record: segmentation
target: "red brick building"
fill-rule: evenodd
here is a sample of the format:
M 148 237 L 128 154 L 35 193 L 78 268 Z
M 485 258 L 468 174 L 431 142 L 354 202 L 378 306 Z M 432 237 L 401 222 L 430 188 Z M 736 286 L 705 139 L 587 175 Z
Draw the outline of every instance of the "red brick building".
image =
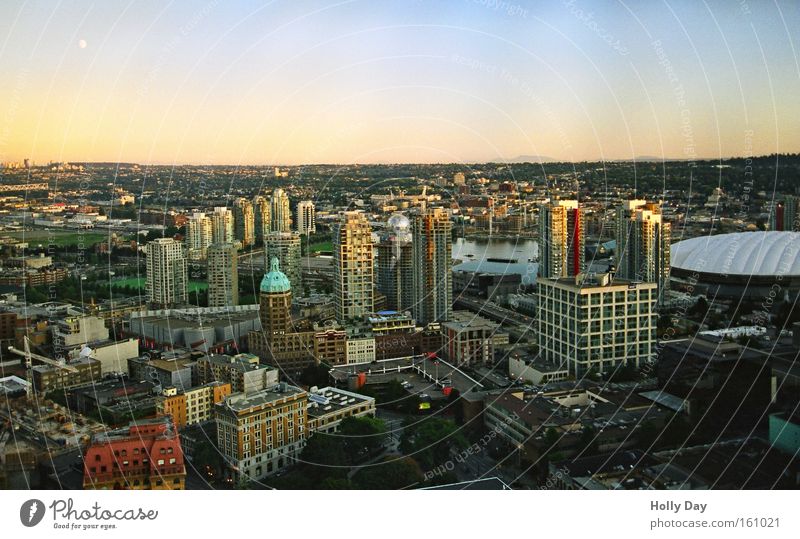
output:
M 84 489 L 184 490 L 186 471 L 181 444 L 177 432 L 168 417 L 139 420 L 124 429 L 104 433 L 95 437 L 87 449 L 84 458 Z

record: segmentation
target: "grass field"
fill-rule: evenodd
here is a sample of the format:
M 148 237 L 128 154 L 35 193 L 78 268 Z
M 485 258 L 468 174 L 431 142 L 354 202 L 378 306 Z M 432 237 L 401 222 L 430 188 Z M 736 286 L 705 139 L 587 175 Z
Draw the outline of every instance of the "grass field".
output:
M 84 231 L 42 230 L 34 230 L 30 231 L 0 231 L 0 236 L 7 236 L 27 242 L 33 247 L 39 245 L 46 246 L 50 244 L 61 247 L 78 245 L 82 243 L 84 247 L 89 247 L 109 237 L 104 233 Z
M 143 289 L 145 286 L 145 277 L 130 277 L 128 278 L 124 278 L 113 280 L 111 284 L 112 288 L 118 288 L 127 286 L 129 287 Z M 206 290 L 208 286 L 206 282 L 190 281 L 188 287 L 189 292 L 193 292 Z
M 315 243 L 310 246 L 310 252 L 332 251 L 333 247 L 332 242 L 328 241 L 326 242 L 321 242 Z

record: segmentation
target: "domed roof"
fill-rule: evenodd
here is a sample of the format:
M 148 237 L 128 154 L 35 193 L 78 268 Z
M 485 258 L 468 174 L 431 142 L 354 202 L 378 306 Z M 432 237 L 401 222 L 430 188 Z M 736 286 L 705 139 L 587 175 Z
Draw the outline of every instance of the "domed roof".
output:
M 397 231 L 404 231 L 410 229 L 410 221 L 407 216 L 400 213 L 395 213 L 388 219 L 387 223 L 387 227 L 393 229 Z
M 263 293 L 284 293 L 290 291 L 291 289 L 290 281 L 284 273 L 280 271 L 279 259 L 276 257 L 271 258 L 271 267 L 269 272 L 264 275 L 260 285 L 260 291 Z
M 746 232 L 698 237 L 679 242 L 671 246 L 671 263 L 672 267 L 700 273 L 710 273 L 752 276 L 800 275 L 800 233 L 779 231 Z

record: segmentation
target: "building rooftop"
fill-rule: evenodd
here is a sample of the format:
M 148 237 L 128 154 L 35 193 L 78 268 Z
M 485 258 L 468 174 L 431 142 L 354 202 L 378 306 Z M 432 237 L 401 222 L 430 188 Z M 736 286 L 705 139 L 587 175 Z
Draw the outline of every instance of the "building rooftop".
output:
M 238 393 L 232 395 L 219 405 L 234 412 L 239 412 L 247 410 L 251 408 L 262 406 L 289 397 L 306 394 L 303 389 L 283 383 L 257 392 L 246 394 Z
M 291 291 L 291 285 L 289 279 L 284 273 L 280 271 L 280 265 L 278 257 L 272 257 L 271 262 L 270 271 L 264 275 L 260 285 L 260 291 L 263 293 L 285 293 Z
M 358 405 L 375 401 L 375 398 L 332 387 L 325 387 L 316 390 L 312 389 L 309 395 L 308 416 L 317 417 L 337 412 Z
M 483 329 L 494 331 L 498 330 L 499 324 L 481 316 L 468 311 L 454 311 L 450 320 L 443 322 L 441 326 L 457 330 L 470 329 L 470 330 Z

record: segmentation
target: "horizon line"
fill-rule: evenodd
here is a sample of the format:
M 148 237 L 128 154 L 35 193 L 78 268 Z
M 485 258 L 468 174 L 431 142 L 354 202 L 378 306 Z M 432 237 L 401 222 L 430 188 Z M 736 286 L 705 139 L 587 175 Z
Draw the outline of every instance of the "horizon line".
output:
M 773 157 L 800 155 L 800 152 L 782 152 L 758 155 L 743 155 L 739 156 L 682 158 L 646 156 L 627 158 L 617 158 L 582 160 L 560 160 L 544 156 L 538 160 L 524 159 L 531 156 L 520 156 L 508 158 L 500 158 L 482 161 L 433 161 L 357 162 L 344 163 L 328 162 L 311 162 L 291 164 L 283 163 L 208 163 L 204 164 L 187 162 L 183 163 L 154 162 L 150 163 L 126 160 L 116 161 L 94 160 L 90 161 L 80 160 L 65 160 L 59 161 L 51 160 L 44 164 L 33 164 L 30 168 L 37 168 L 57 164 L 108 165 L 119 165 L 191 167 L 292 167 L 315 166 L 335 166 L 340 167 L 369 165 L 374 166 L 419 165 L 476 165 L 499 164 L 503 165 L 520 164 L 568 164 L 638 162 L 647 163 L 685 162 L 689 164 L 701 162 L 718 162 L 741 159 L 758 159 Z M 20 160 L 7 160 L 2 163 L 23 163 L 26 158 Z

